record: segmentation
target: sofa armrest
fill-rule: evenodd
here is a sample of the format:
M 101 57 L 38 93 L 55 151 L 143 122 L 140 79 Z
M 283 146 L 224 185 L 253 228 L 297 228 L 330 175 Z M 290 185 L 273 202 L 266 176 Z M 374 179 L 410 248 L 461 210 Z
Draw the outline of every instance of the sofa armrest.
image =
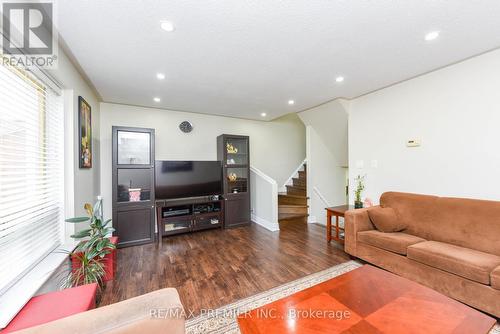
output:
M 345 213 L 345 245 L 344 247 L 346 252 L 353 256 L 356 256 L 357 242 L 357 232 L 363 231 L 374 230 L 375 228 L 371 222 L 368 213 L 368 207 L 363 209 L 350 210 Z
M 185 314 L 178 294 L 176 290 L 172 288 L 168 288 L 159 290 L 110 305 L 102 307 L 51 322 L 38 326 L 15 332 L 21 334 L 63 334 L 72 333 L 76 334 L 105 333 L 119 334 L 134 333 L 143 333 L 154 334 L 158 333 L 181 334 L 185 333 Z

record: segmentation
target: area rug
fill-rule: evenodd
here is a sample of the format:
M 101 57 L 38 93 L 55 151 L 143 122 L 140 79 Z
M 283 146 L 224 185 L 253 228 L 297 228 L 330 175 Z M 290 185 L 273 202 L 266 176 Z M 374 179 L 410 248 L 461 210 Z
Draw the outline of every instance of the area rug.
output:
M 356 261 L 350 261 L 299 279 L 258 294 L 238 301 L 217 309 L 187 320 L 186 323 L 186 334 L 238 334 L 240 333 L 236 319 L 237 315 L 241 314 L 290 295 L 318 284 L 362 266 L 362 264 Z
M 300 291 L 338 276 L 362 266 L 362 264 L 356 261 L 350 261 L 299 279 L 258 294 L 235 302 L 214 310 L 210 310 L 199 316 L 186 320 L 186 334 L 240 334 L 236 319 L 238 315 L 288 296 Z M 500 326 L 498 323 L 489 334 L 500 334 Z

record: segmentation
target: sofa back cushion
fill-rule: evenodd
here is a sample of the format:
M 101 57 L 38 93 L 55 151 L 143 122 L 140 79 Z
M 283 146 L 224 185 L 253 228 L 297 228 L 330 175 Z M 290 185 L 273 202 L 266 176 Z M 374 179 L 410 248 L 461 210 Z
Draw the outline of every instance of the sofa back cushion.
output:
M 388 233 L 395 232 L 399 232 L 405 229 L 406 226 L 402 220 L 398 218 L 396 211 L 392 208 L 388 207 L 383 208 L 383 207 L 378 206 L 373 208 L 368 209 L 368 214 L 371 221 L 379 231 Z
M 405 232 L 429 240 L 444 242 L 493 254 L 500 256 L 500 202 L 471 199 L 452 198 L 393 192 L 387 192 L 382 195 L 380 201 L 381 207 L 392 207 L 406 226 Z

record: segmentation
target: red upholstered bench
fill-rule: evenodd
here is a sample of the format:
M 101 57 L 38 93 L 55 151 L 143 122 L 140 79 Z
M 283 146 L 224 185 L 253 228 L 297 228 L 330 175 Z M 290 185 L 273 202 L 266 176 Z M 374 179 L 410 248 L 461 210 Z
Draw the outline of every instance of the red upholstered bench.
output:
M 41 295 L 31 298 L 23 308 L 9 324 L 5 329 L 0 331 L 3 334 L 8 333 L 42 324 L 62 318 L 66 317 L 95 308 L 95 299 L 98 286 L 94 283 Z

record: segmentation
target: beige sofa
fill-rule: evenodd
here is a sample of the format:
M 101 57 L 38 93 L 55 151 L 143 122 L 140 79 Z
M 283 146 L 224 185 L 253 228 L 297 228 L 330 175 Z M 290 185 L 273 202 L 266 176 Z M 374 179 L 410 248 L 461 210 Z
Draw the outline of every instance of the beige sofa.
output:
M 102 307 L 47 323 L 42 325 L 15 332 L 21 334 L 92 334 L 96 333 L 119 334 L 139 333 L 148 334 L 181 334 L 185 333 L 184 312 L 177 291 L 171 288 L 159 290 L 114 304 Z
M 384 233 L 375 228 L 368 211 L 374 208 L 347 211 L 345 217 L 345 249 L 347 253 L 392 272 L 427 286 L 464 303 L 500 318 L 500 202 L 468 199 L 450 198 L 393 192 L 387 192 L 380 197 L 380 207 L 393 209 L 398 220 L 405 228 L 399 232 Z

